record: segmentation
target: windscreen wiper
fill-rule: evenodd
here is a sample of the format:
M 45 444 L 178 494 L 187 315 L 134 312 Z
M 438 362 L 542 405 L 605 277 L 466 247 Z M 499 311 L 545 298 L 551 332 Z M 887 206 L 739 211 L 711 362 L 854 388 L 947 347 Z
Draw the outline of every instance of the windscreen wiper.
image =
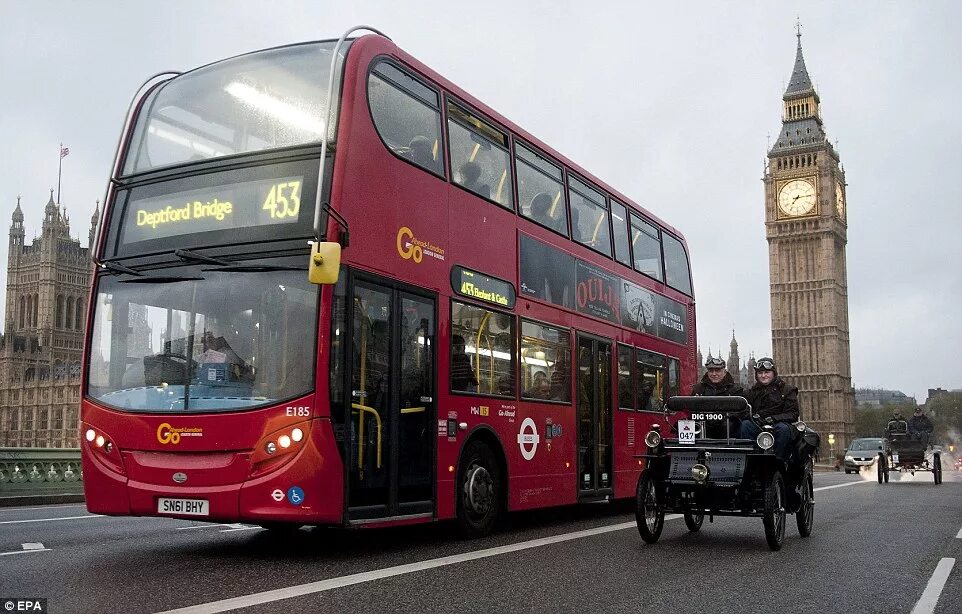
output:
M 144 273 L 116 263 L 108 261 L 101 262 L 101 267 L 116 273 L 121 273 L 141 277 L 145 276 Z
M 230 264 L 214 268 L 210 268 L 200 269 L 204 272 L 212 271 L 223 272 L 262 272 L 285 271 L 307 271 L 307 268 L 302 266 L 280 265 L 256 265 Z
M 118 283 L 158 284 L 173 283 L 184 281 L 201 281 L 206 279 L 202 277 L 180 276 L 144 276 L 127 279 L 121 279 Z
M 174 255 L 186 261 L 197 262 L 220 265 L 229 265 L 226 261 L 216 258 L 207 256 L 185 249 L 177 249 L 174 251 Z

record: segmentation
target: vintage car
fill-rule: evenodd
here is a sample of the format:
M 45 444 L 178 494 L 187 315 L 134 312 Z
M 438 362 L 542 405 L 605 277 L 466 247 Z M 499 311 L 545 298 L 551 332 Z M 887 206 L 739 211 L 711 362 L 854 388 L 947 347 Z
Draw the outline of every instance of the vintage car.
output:
M 882 451 L 878 453 L 877 472 L 878 483 L 888 483 L 890 471 L 908 472 L 913 476 L 917 471 L 933 473 L 934 483 L 937 485 L 942 483 L 941 449 L 930 448 L 927 434 L 922 433 L 896 432 L 888 432 L 887 436 L 889 448 L 888 453 Z
M 705 516 L 712 522 L 715 516 L 749 516 L 762 518 L 768 547 L 778 551 L 783 545 L 787 512 L 795 514 L 799 533 L 804 538 L 812 532 L 814 513 L 813 464 L 819 448 L 819 435 L 802 422 L 794 423 L 788 463 L 775 456 L 772 426 L 759 423 L 760 431 L 755 439 L 738 439 L 733 432 L 738 422 L 732 418 L 752 419 L 751 407 L 743 397 L 679 397 L 670 398 L 665 407 L 665 420 L 655 424 L 645 437 L 647 464 L 639 479 L 636 494 L 636 519 L 641 539 L 650 544 L 656 543 L 661 535 L 666 513 L 682 513 L 688 530 L 695 532 L 701 529 Z M 688 417 L 671 424 L 671 420 L 676 412 L 686 412 Z

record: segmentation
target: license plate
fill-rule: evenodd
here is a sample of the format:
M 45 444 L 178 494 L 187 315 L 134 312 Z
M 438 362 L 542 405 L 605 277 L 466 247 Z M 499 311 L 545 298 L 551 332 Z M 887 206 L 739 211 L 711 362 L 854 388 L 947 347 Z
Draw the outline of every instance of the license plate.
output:
M 898 463 L 899 461 L 899 455 L 897 454 L 893 454 L 893 461 L 894 463 Z
M 167 498 L 160 498 L 158 500 L 157 513 L 162 514 L 189 515 L 194 516 L 209 516 L 209 502 L 205 500 L 179 499 Z
M 678 420 L 678 440 L 680 444 L 695 444 L 695 430 L 696 422 L 692 420 Z

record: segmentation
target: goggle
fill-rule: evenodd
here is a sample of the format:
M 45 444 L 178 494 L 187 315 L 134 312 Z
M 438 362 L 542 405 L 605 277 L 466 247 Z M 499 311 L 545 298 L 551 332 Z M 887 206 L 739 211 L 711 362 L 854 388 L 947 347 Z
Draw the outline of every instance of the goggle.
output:
M 774 362 L 768 359 L 764 359 L 758 362 L 757 362 L 755 366 L 755 370 L 774 370 L 775 366 Z
M 724 368 L 726 365 L 725 361 L 719 358 L 715 358 L 713 357 L 706 361 L 705 365 L 708 369 L 719 368 Z

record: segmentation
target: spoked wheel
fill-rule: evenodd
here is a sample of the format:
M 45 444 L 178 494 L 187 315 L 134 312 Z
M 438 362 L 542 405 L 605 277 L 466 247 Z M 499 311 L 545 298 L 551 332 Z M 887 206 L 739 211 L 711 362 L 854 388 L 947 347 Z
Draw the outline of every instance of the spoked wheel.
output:
M 935 483 L 937 485 L 942 483 L 942 470 L 941 459 L 940 454 L 934 454 L 933 461 L 933 471 Z
M 473 441 L 465 448 L 461 461 L 461 469 L 458 482 L 457 518 L 461 534 L 470 538 L 484 536 L 491 532 L 496 525 L 502 510 L 502 484 L 500 468 L 491 449 L 485 444 L 479 441 Z
M 801 537 L 807 537 L 811 534 L 813 525 L 815 502 L 814 498 L 813 479 L 811 474 L 807 474 L 803 480 L 801 487 L 801 504 L 796 514 L 796 520 L 799 533 Z
M 882 485 L 883 481 L 887 482 L 887 479 L 885 479 L 886 459 L 884 454 L 879 453 L 877 461 L 877 475 L 878 483 Z
M 699 531 L 703 524 L 704 518 L 704 513 L 698 512 L 684 512 L 684 520 L 686 525 L 690 532 L 695 532 Z
M 785 508 L 785 489 L 783 477 L 777 470 L 770 479 L 764 493 L 765 501 L 763 521 L 767 543 L 772 551 L 777 551 L 781 549 L 784 538 L 786 513 Z
M 653 544 L 657 542 L 661 534 L 664 523 L 664 510 L 660 505 L 656 483 L 649 475 L 649 471 L 644 471 L 639 479 L 636 492 L 636 520 L 640 536 L 646 543 Z

